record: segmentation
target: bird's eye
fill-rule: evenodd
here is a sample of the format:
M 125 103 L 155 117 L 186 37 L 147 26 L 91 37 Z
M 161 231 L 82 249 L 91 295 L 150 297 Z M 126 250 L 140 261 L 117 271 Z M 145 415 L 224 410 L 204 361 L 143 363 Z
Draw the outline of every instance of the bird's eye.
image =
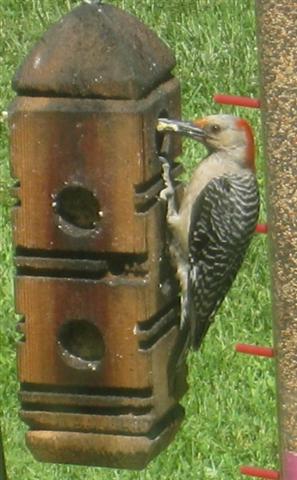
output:
M 221 127 L 217 124 L 215 124 L 211 126 L 211 132 L 215 134 L 219 133 L 221 131 Z

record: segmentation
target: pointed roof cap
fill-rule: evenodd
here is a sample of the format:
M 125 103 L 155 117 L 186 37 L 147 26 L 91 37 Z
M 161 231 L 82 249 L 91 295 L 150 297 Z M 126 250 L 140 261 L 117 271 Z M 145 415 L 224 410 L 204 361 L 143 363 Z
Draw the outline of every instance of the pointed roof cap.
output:
M 13 81 L 13 87 L 19 94 L 44 96 L 106 98 L 115 99 L 136 99 L 144 97 L 156 86 L 171 77 L 170 73 L 175 64 L 175 59 L 170 49 L 159 39 L 157 35 L 132 15 L 110 5 L 105 5 L 97 2 L 90 4 L 84 3 L 65 16 L 51 27 L 37 43 L 18 70 Z

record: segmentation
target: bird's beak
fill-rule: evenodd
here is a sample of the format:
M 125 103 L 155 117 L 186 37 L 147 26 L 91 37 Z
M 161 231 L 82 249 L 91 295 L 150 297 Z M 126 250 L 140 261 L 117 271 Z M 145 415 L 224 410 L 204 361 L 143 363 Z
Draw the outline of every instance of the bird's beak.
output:
M 157 125 L 157 131 L 163 133 L 174 133 L 194 138 L 198 140 L 202 140 L 206 135 L 204 130 L 198 127 L 193 123 L 189 121 L 183 121 L 164 118 L 159 118 Z

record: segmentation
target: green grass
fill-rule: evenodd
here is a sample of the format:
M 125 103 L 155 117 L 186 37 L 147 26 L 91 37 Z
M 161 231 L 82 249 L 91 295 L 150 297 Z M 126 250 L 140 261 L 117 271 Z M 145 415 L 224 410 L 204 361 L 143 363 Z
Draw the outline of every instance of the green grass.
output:
M 7 128 L 3 120 L 0 124 L 0 173 L 1 177 L 0 196 L 1 247 L 0 252 L 0 346 L 0 368 L 2 423 L 10 480 L 65 480 L 72 479 L 133 480 L 167 479 L 186 480 L 236 480 L 241 478 L 238 472 L 239 465 L 246 463 L 275 468 L 277 460 L 277 442 L 275 412 L 275 393 L 273 361 L 236 355 L 232 346 L 237 341 L 271 345 L 271 319 L 266 238 L 256 235 L 244 265 L 200 352 L 189 356 L 189 391 L 183 401 L 186 411 L 186 418 L 173 444 L 156 459 L 142 472 L 135 472 L 43 464 L 37 463 L 26 449 L 24 442 L 25 427 L 18 418 L 17 382 L 15 365 L 16 323 L 13 304 L 11 242 L 8 187 L 10 182 L 8 162 Z M 183 117 L 189 118 L 219 111 L 239 113 L 249 119 L 256 130 L 259 144 L 261 135 L 259 112 L 218 106 L 212 103 L 212 96 L 216 91 L 259 96 L 255 30 L 254 7 L 252 0 L 109 0 L 112 4 L 120 6 L 133 13 L 154 29 L 176 53 L 177 63 L 175 74 L 182 81 Z M 10 78 L 32 44 L 49 25 L 78 2 L 63 0 L 6 0 L 0 3 L 0 58 L 2 66 L 0 80 L 0 111 L 5 110 L 14 95 L 10 87 Z M 197 155 L 197 146 L 185 141 L 183 160 L 189 170 L 194 166 Z M 259 147 L 258 161 L 258 177 L 263 195 L 263 158 Z M 263 204 L 260 218 L 265 219 L 265 208 Z

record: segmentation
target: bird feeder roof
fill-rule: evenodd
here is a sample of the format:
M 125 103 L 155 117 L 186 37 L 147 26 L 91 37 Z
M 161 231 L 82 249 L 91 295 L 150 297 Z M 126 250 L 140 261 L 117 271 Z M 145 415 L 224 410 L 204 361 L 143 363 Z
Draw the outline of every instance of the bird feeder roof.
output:
M 171 77 L 170 73 L 175 64 L 175 59 L 170 49 L 148 28 L 135 17 L 111 5 L 105 5 L 98 2 L 90 4 L 84 3 L 65 16 L 51 27 L 37 43 L 18 70 L 13 81 L 13 87 L 19 94 L 44 96 L 101 98 L 118 99 L 138 99 L 145 96 L 160 83 Z

